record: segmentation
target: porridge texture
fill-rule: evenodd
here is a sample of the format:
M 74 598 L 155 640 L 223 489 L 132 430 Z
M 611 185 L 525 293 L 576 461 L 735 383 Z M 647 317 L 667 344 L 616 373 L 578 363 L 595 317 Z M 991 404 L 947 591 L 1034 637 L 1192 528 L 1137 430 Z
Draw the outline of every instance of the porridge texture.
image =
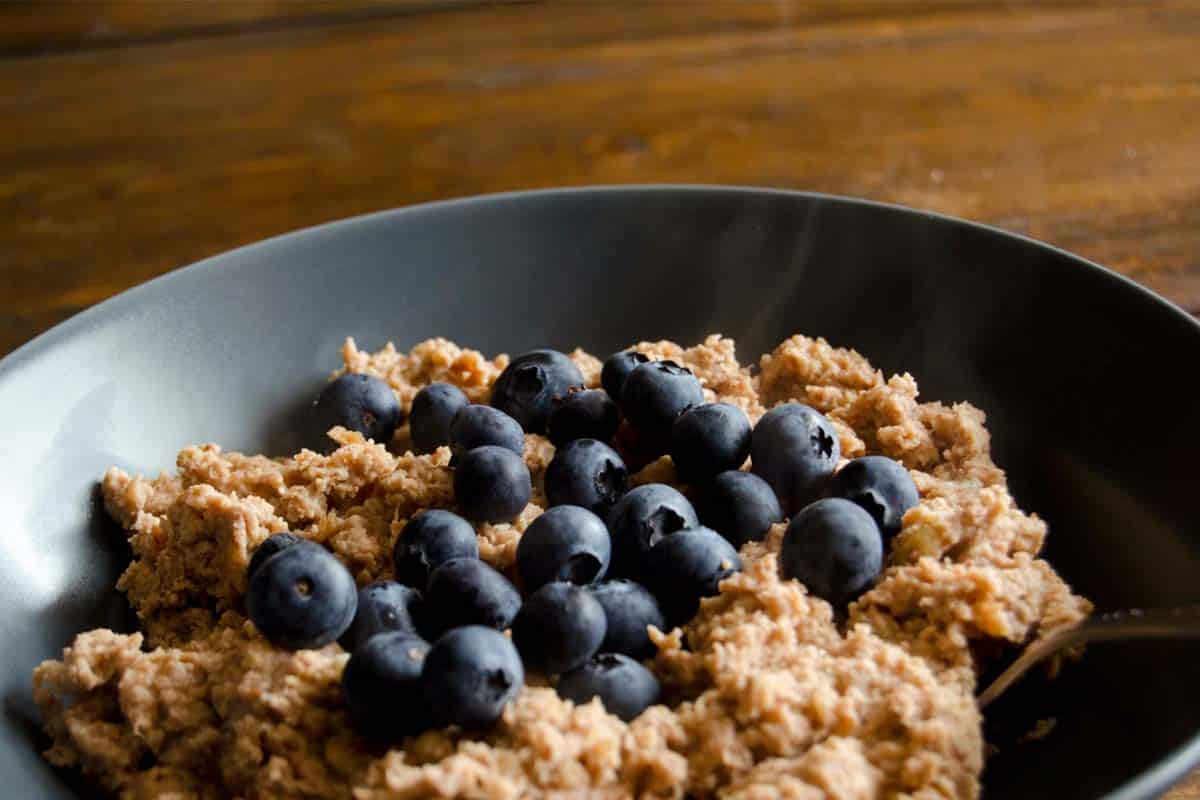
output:
M 246 565 L 258 544 L 285 529 L 323 545 L 345 564 L 359 584 L 391 576 L 392 545 L 418 510 L 454 507 L 450 450 L 413 455 L 403 424 L 388 448 L 335 428 L 336 450 L 277 459 L 227 452 L 212 443 L 183 449 L 175 473 L 151 479 L 111 469 L 101 482 L 106 507 L 127 533 L 134 557 L 118 584 L 138 613 L 143 633 L 91 630 L 34 672 L 35 694 L 53 742 L 47 757 L 56 765 L 77 768 L 105 791 L 124 798 L 516 798 L 520 797 L 967 798 L 978 796 L 984 757 L 980 715 L 973 701 L 978 654 L 1019 647 L 1090 610 L 1038 555 L 1047 527 L 1016 507 L 992 458 L 983 413 L 969 405 L 920 402 L 915 380 L 907 374 L 886 378 L 858 353 L 799 335 L 786 340 L 751 370 L 737 361 L 732 340 L 713 335 L 694 348 L 663 342 L 637 344 L 634 349 L 688 366 L 701 381 L 707 398 L 740 406 L 754 422 L 776 403 L 799 400 L 830 416 L 845 458 L 882 453 L 909 468 L 921 496 L 888 548 L 883 573 L 842 619 L 798 582 L 781 579 L 777 560 L 785 524 L 740 549 L 743 565 L 683 628 L 651 632 L 658 652 L 648 664 L 663 684 L 664 701 L 626 724 L 596 702 L 575 706 L 533 675 L 492 731 L 469 736 L 453 728 L 429 731 L 388 748 L 361 739 L 350 726 L 338 682 L 349 655 L 337 644 L 292 653 L 268 644 L 245 615 Z M 490 358 L 436 338 L 403 353 L 389 345 L 374 354 L 344 345 L 345 370 L 378 376 L 392 387 L 406 413 L 417 390 L 434 380 L 457 384 L 473 402 L 485 402 L 508 357 Z M 476 525 L 482 559 L 512 575 L 518 540 L 547 503 L 539 484 L 555 449 L 543 436 L 527 434 L 525 456 L 535 484 L 531 501 L 512 523 Z M 666 481 L 686 491 L 666 456 L 631 475 L 630 485 Z M 600 361 L 579 350 L 570 354 L 590 387 L 599 385 Z

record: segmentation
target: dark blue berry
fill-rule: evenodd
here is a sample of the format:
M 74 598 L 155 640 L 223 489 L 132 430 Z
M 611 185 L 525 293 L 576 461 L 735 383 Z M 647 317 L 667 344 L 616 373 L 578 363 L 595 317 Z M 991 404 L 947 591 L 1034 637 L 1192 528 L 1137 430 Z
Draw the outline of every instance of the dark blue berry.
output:
M 430 727 L 429 709 L 424 701 L 420 679 L 429 648 L 426 642 L 413 634 L 400 630 L 378 634 L 354 650 L 342 673 L 342 690 L 354 726 L 361 734 L 382 742 L 391 742 L 403 737 L 419 733 Z
M 637 366 L 649 362 L 649 357 L 639 352 L 633 351 L 621 351 L 609 356 L 603 364 L 601 375 L 601 384 L 604 390 L 615 400 L 620 398 L 627 377 Z
M 291 650 L 320 648 L 336 640 L 350 625 L 355 615 L 357 595 L 354 579 L 338 559 L 320 545 L 306 542 L 286 548 L 265 561 L 251 577 L 245 599 L 248 615 L 265 638 L 277 646 Z
M 427 585 L 430 573 L 446 561 L 457 558 L 478 558 L 478 539 L 473 526 L 459 515 L 440 509 L 431 509 L 420 512 L 411 518 L 400 533 L 394 545 L 393 560 L 396 580 L 413 587 L 423 588 Z
M 547 583 L 555 581 L 565 581 L 577 584 L 589 584 L 601 579 L 607 571 L 611 555 L 611 542 L 605 523 L 592 512 L 579 506 L 561 505 L 549 509 L 534 520 L 524 532 L 518 544 L 516 555 L 517 570 L 526 591 L 532 591 Z
M 390 386 L 384 381 L 369 375 L 358 373 L 345 373 L 327 385 L 320 394 L 313 407 L 313 416 L 316 433 L 323 438 L 323 434 L 334 426 L 341 426 L 359 433 L 376 442 L 386 444 L 390 442 L 400 419 L 400 409 L 398 401 Z M 322 441 L 323 448 L 329 447 Z
M 837 434 L 827 418 L 809 406 L 797 403 L 789 403 L 772 408 L 759 421 L 753 430 L 751 447 L 752 471 L 771 484 L 786 514 L 795 513 L 821 494 L 840 457 L 840 447 Z
M 666 451 L 664 446 L 649 439 L 645 436 L 627 420 L 623 420 L 619 426 L 612 443 L 625 462 L 630 473 L 634 473 L 660 458 Z
M 528 668 L 547 674 L 557 674 L 574 669 L 585 662 L 598 651 L 606 633 L 606 620 L 603 607 L 585 588 L 566 582 L 547 583 L 527 597 L 513 623 L 512 639 Z
M 660 686 L 656 677 L 641 664 L 625 655 L 607 652 L 596 655 L 586 663 L 572 672 L 562 675 L 556 687 L 559 696 L 580 705 L 598 697 L 608 712 L 627 722 L 637 717 L 647 708 L 658 703 L 660 696 Z
M 648 578 L 648 584 L 657 597 L 669 625 L 683 624 L 695 614 L 702 598 L 719 594 L 719 582 L 742 569 L 740 558 L 728 541 L 710 529 L 701 526 L 677 532 L 660 540 L 650 552 Z
M 563 353 L 552 350 L 536 350 L 518 356 L 504 370 L 494 383 L 491 405 L 511 416 L 529 433 L 542 433 L 556 401 L 565 398 L 571 389 L 583 386 L 583 377 L 576 365 Z
M 626 577 L 640 580 L 645 569 L 649 552 L 656 543 L 677 531 L 697 526 L 699 521 L 693 506 L 680 492 L 664 484 L 648 484 L 631 489 L 613 507 L 606 518 L 612 540 L 612 563 L 609 573 L 615 577 Z
M 871 515 L 853 502 L 840 498 L 826 498 L 810 504 L 792 519 L 784 536 L 779 557 L 782 576 L 797 580 L 805 585 L 809 592 L 837 606 L 846 604 L 867 589 L 877 577 L 882 567 L 883 546 L 880 532 Z
M 546 470 L 544 484 L 547 499 L 551 505 L 578 505 L 600 515 L 605 515 L 625 491 L 627 471 L 623 460 L 610 446 L 593 439 L 577 439 L 558 449 Z
M 528 468 L 521 456 L 506 448 L 490 445 L 471 450 L 460 458 L 454 473 L 454 487 L 457 504 L 463 515 L 474 521 L 495 523 L 508 522 L 515 518 L 528 504 L 532 491 L 531 478 Z
M 424 698 L 431 709 L 434 720 L 441 725 L 456 725 L 469 730 L 491 727 L 499 718 L 505 707 L 518 693 L 524 682 L 524 669 L 517 650 L 507 637 L 493 629 L 479 626 L 466 626 L 449 631 L 436 641 L 426 657 L 421 680 Z
M 763 539 L 772 525 L 784 521 L 784 516 L 779 502 L 772 488 L 763 479 L 749 472 L 731 470 L 720 474 L 705 484 L 702 491 L 697 492 L 696 506 L 701 522 L 724 536 L 736 549 L 749 541 Z
M 905 512 L 919 503 L 919 496 L 911 475 L 903 465 L 889 458 L 881 456 L 867 456 L 849 461 L 833 476 L 828 494 L 855 502 L 870 514 L 880 529 L 885 541 L 891 540 L 900 530 Z
M 305 540 L 301 537 L 291 533 L 278 533 L 270 536 L 259 545 L 254 552 L 248 564 L 246 574 L 248 580 L 267 559 L 279 552 Z
M 352 624 L 338 640 L 346 651 L 354 651 L 372 637 L 385 632 L 402 631 L 417 637 L 421 608 L 421 593 L 412 588 L 393 581 L 377 581 L 358 590 L 357 608 Z
M 504 576 L 483 561 L 473 558 L 460 558 L 445 562 L 432 573 L 425 595 L 425 618 L 429 631 L 439 633 L 459 626 L 480 625 L 502 630 L 510 626 L 521 605 L 521 596 Z
M 456 414 L 463 408 L 469 405 L 469 400 L 459 388 L 451 384 L 443 383 L 432 383 L 420 390 L 413 399 L 409 420 L 411 437 L 417 452 L 429 453 L 441 446 L 448 446 L 451 442 L 450 425 Z
M 728 470 L 738 470 L 750 453 L 751 425 L 744 411 L 736 406 L 724 403 L 711 403 L 695 406 L 686 410 L 675 420 L 672 430 L 670 454 L 677 472 L 686 482 L 697 483 Z
M 467 405 L 459 411 L 451 422 L 450 431 L 450 443 L 456 457 L 461 457 L 464 453 L 482 446 L 491 445 L 502 447 L 511 451 L 520 456 L 524 451 L 524 433 L 521 427 L 513 418 L 493 407 L 484 405 Z
M 592 594 L 604 609 L 607 622 L 607 633 L 600 649 L 605 653 L 620 653 L 640 660 L 651 657 L 656 649 L 648 634 L 648 627 L 652 626 L 660 630 L 666 630 L 665 620 L 659 605 L 652 593 L 641 585 L 632 581 L 620 579 L 598 584 L 591 587 Z
M 625 382 L 620 399 L 620 407 L 627 419 L 650 441 L 664 447 L 669 445 L 672 425 L 685 409 L 705 402 L 701 384 L 689 370 L 669 360 L 650 362 L 640 365 L 631 372 Z
M 551 413 L 547 426 L 547 435 L 553 444 L 560 446 L 577 439 L 588 438 L 607 442 L 614 436 L 620 420 L 616 404 L 604 390 L 583 390 L 570 393 Z

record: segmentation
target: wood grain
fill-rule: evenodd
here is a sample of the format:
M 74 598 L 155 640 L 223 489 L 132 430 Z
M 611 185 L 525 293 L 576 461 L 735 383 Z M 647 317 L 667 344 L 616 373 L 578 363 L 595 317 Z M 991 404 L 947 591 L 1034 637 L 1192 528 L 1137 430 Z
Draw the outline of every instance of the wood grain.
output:
M 179 39 L 209 37 L 273 29 L 322 25 L 340 21 L 370 19 L 431 11 L 441 8 L 472 5 L 470 0 L 280 0 L 76 0 L 72 2 L 7 2 L 0 5 L 0 58 L 24 57 L 71 50 L 121 47 Z
M 103 2 L 3 4 L 0 14 L 0 355 L 85 306 L 174 267 L 258 238 L 348 215 L 432 199 L 500 190 L 574 184 L 673 181 L 770 185 L 859 195 L 987 221 L 1052 242 L 1118 269 L 1198 314 L 1200 301 L 1200 7 L 1196 3 L 960 2 L 663 3 L 488 7 L 453 2 L 258 0 L 239 2 Z M 1200 776 L 1169 794 L 1171 800 L 1200 800 Z
M 806 188 L 889 200 L 984 220 L 1051 241 L 1124 271 L 1195 311 L 1200 309 L 1200 63 L 1195 57 L 1200 11 L 1196 4 L 1080 5 L 876 2 L 843 4 L 672 4 L 631 8 L 608 4 L 451 10 L 393 18 L 356 19 L 0 60 L 0 236 L 8 245 L 0 255 L 0 350 L 6 350 L 68 314 L 171 268 L 255 239 L 350 214 L 449 196 L 550 185 L 658 181 L 722 182 Z

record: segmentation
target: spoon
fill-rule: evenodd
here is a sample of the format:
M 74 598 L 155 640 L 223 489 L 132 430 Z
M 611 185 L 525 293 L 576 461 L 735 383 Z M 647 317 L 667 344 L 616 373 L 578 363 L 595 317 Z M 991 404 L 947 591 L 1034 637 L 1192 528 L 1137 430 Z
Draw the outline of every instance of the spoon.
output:
M 1184 606 L 1164 609 L 1119 611 L 1094 616 L 1057 630 L 1028 648 L 978 695 L 977 704 L 981 710 L 1015 683 L 1036 664 L 1067 649 L 1080 645 L 1101 642 L 1146 639 L 1176 639 L 1200 637 L 1200 606 Z

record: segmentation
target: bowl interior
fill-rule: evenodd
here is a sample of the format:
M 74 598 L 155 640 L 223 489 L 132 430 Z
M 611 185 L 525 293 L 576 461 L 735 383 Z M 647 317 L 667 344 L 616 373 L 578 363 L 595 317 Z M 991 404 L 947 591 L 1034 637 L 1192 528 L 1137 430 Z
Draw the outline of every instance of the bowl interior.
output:
M 1017 501 L 1051 522 L 1048 555 L 1064 575 L 1102 609 L 1191 603 L 1200 584 L 1200 521 L 1194 513 L 1192 455 L 1200 450 L 1200 412 L 1185 392 L 1190 367 L 1200 360 L 1200 325 L 1128 282 L 1060 251 L 983 227 L 893 207 L 789 192 L 666 187 L 538 192 L 438 204 L 344 221 L 243 248 L 139 288 L 75 318 L 0 364 L 0 412 L 9 420 L 6 458 L 0 461 L 0 495 L 6 514 L 0 575 L 1 674 L 7 710 L 0 728 L 0 771 L 14 796 L 71 797 L 80 789 L 41 761 L 28 671 L 84 629 L 100 625 L 130 628 L 128 609 L 111 587 L 129 555 L 95 500 L 95 481 L 110 464 L 147 472 L 170 468 L 180 446 L 212 440 L 231 448 L 280 454 L 297 447 L 295 412 L 334 365 L 344 335 L 373 349 L 392 339 L 400 348 L 439 334 L 488 353 L 579 344 L 601 355 L 638 339 L 667 338 L 690 343 L 715 330 L 737 338 L 742 361 L 750 361 L 796 331 L 859 349 L 886 372 L 911 371 L 927 399 L 973 402 L 988 412 L 997 462 L 1008 471 Z M 995 708 L 987 733 L 1002 750 L 989 761 L 985 781 L 988 798 L 1148 796 L 1187 768 L 1196 754 L 1189 743 L 1200 727 L 1200 691 L 1187 668 L 1200 654 L 1195 645 L 1100 645 L 1049 689 L 1035 680 Z M 1057 720 L 1048 738 L 1018 745 L 1014 740 L 1042 717 Z

